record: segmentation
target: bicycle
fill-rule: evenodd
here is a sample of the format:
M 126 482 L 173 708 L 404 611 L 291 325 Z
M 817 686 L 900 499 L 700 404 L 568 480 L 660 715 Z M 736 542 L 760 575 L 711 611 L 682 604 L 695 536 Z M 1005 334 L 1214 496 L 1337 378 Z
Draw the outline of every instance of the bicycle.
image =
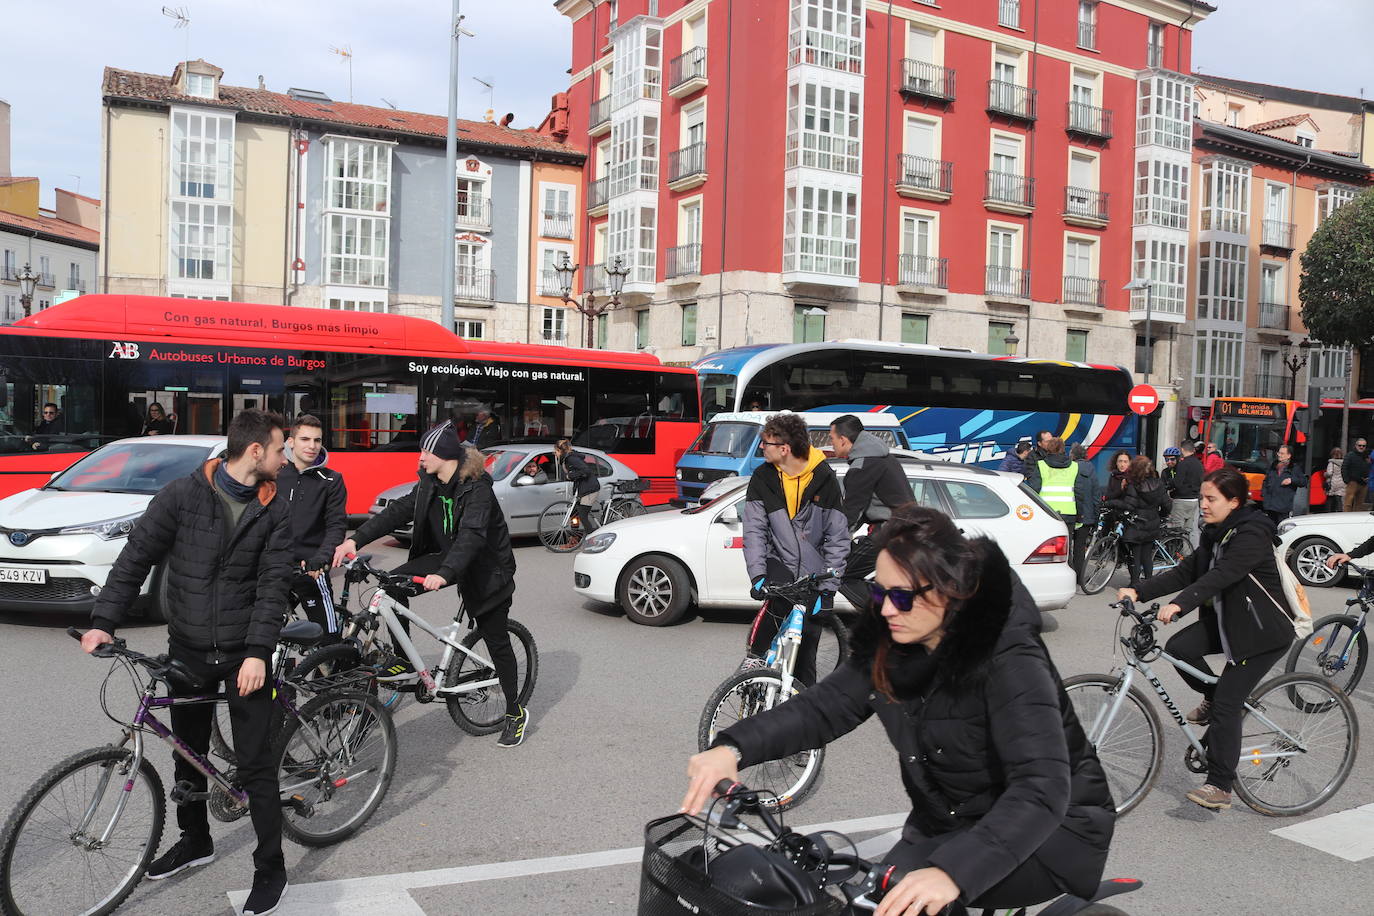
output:
M 833 569 L 805 576 L 790 584 L 765 588 L 768 597 L 755 619 L 753 629 L 757 627 L 773 600 L 790 602 L 791 607 L 760 665 L 739 669 L 717 687 L 704 708 L 698 727 L 698 747 L 703 751 L 710 747 L 717 734 L 735 722 L 770 709 L 795 696 L 802 688 L 794 674 L 801 642 L 803 622 L 810 612 L 817 582 L 838 575 Z M 745 769 L 752 781 L 765 787 L 777 800 L 778 810 L 785 810 L 798 804 L 813 790 L 823 762 L 825 748 L 815 748 L 782 760 L 766 761 Z M 814 621 L 823 628 L 821 642 L 828 650 L 833 633 L 836 650 L 834 658 L 818 646 L 816 665 L 817 678 L 827 674 L 840 664 L 848 653 L 848 632 L 833 612 Z
M 1358 606 L 1359 615 L 1341 614 L 1329 615 L 1314 622 L 1312 633 L 1294 645 L 1288 657 L 1285 670 L 1289 672 L 1304 671 L 1317 674 L 1336 683 L 1347 696 L 1352 694 L 1362 678 L 1368 657 L 1367 621 L 1374 598 L 1374 570 L 1348 563 L 1350 570 L 1363 577 L 1364 581 L 1357 595 L 1346 600 L 1346 607 Z
M 226 694 L 174 696 L 170 693 L 200 689 L 195 677 L 184 664 L 165 655 L 149 656 L 130 649 L 120 638 L 93 651 L 94 656 L 115 661 L 101 688 L 101 708 L 124 730 L 121 742 L 76 752 L 52 767 L 24 793 L 0 833 L 0 911 L 10 916 L 109 914 L 123 902 L 143 876 L 159 845 L 168 801 L 158 771 L 145 754 L 145 734 L 158 738 L 209 780 L 206 793 L 194 792 L 188 782 L 177 782 L 169 796 L 174 805 L 204 800 L 215 819 L 231 823 L 248 813 L 248 798 L 233 770 L 222 771 L 206 757 L 194 751 L 156 717 L 156 711 L 184 705 L 226 702 Z M 396 734 L 389 714 L 367 693 L 357 691 L 358 675 L 319 681 L 310 689 L 315 696 L 297 710 L 277 663 L 272 676 L 275 704 L 286 722 L 273 743 L 283 808 L 282 833 L 299 844 L 318 847 L 336 843 L 356 833 L 377 809 L 389 788 L 396 761 Z M 136 714 L 127 723 L 110 711 L 107 693 L 112 675 L 123 666 L 141 696 Z M 281 641 L 303 647 L 319 639 L 320 626 L 304 621 L 282 628 Z M 167 686 L 169 695 L 158 696 L 159 683 Z M 68 634 L 80 640 L 82 633 L 70 627 Z
M 580 544 L 583 534 L 581 521 L 576 513 L 577 504 L 576 500 L 554 502 L 541 513 L 538 524 L 538 537 L 547 549 L 557 553 L 570 552 Z M 593 508 L 592 516 L 600 527 L 612 522 L 644 514 L 647 510 L 639 494 L 648 491 L 649 481 L 641 479 L 617 482 L 612 483 L 610 495 Z
M 1102 591 L 1122 564 L 1130 564 L 1125 552 L 1133 547 L 1124 541 L 1124 530 L 1130 519 L 1127 514 L 1107 511 L 1100 514 L 1084 553 L 1083 567 L 1080 573 L 1080 586 L 1085 594 L 1092 595 Z M 1194 551 L 1187 529 L 1176 527 L 1164 527 L 1154 539 L 1154 549 L 1151 562 L 1154 573 L 1173 568 Z
M 1348 777 L 1358 751 L 1359 725 L 1350 700 L 1321 677 L 1286 672 L 1259 685 L 1244 704 L 1241 751 L 1234 791 L 1251 809 L 1269 816 L 1290 816 L 1308 812 L 1334 795 Z M 1120 816 L 1136 807 L 1152 787 L 1159 774 L 1163 753 L 1162 727 L 1158 715 L 1134 681 L 1138 674 L 1152 686 L 1187 741 L 1184 764 L 1192 773 L 1207 773 L 1206 741 L 1183 716 L 1148 663 L 1158 658 L 1205 683 L 1214 684 L 1219 680 L 1172 656 L 1156 641 L 1158 603 L 1141 613 L 1128 598 L 1110 605 L 1121 613 L 1116 638 L 1125 649 L 1125 674 L 1081 674 L 1063 681 L 1089 740 L 1095 745 Z M 1120 634 L 1121 621 L 1134 620 L 1129 636 Z
M 811 916 L 873 911 L 906 874 L 895 866 L 862 858 L 855 843 L 843 834 L 830 830 L 804 835 L 790 829 L 772 815 L 777 806 L 767 802 L 768 793 L 751 791 L 740 783 L 723 780 L 715 788 L 717 797 L 703 816 L 679 814 L 651 821 L 646 827 L 638 908 L 638 916 L 676 916 L 684 912 L 707 916 L 730 916 L 753 911 Z M 779 908 L 776 900 L 767 906 L 729 878 L 732 850 L 755 847 L 743 853 L 755 861 L 766 859 L 808 883 L 814 902 Z M 1090 910 L 1096 916 L 1121 913 L 1120 909 L 1100 904 L 1102 900 L 1139 889 L 1143 883 L 1134 879 L 1114 879 L 1101 882 L 1091 900 L 1068 894 L 1054 899 L 1040 912 L 1042 916 L 1072 916 Z M 982 912 L 1026 916 L 1024 906 Z M 969 912 L 957 901 L 943 911 L 951 916 Z M 752 814 L 758 825 L 741 818 L 740 814 Z
M 318 677 L 359 669 L 373 673 L 378 689 L 413 694 L 421 704 L 443 698 L 452 719 L 464 732 L 478 737 L 498 731 L 503 725 L 507 704 L 492 662 L 475 649 L 483 637 L 461 603 L 451 623 L 439 629 L 431 625 L 399 600 L 421 594 L 423 577 L 399 576 L 370 566 L 371 555 L 359 554 L 345 562 L 345 596 L 351 585 L 373 579 L 377 584 L 366 609 L 347 616 L 340 643 L 314 650 L 297 663 L 297 677 L 305 684 Z M 505 625 L 516 655 L 519 705 L 527 705 L 537 679 L 539 659 L 537 647 L 528 628 L 510 618 Z M 445 646 L 438 664 L 429 668 L 400 621 L 404 618 Z

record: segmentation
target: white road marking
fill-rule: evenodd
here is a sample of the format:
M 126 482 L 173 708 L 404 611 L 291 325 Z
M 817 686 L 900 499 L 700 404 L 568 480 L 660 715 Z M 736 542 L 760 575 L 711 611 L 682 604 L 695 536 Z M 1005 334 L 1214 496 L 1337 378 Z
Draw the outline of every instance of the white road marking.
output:
M 1374 803 L 1325 816 L 1301 823 L 1272 830 L 1272 834 L 1288 839 L 1352 862 L 1359 862 L 1374 855 Z
M 377 913 L 392 916 L 424 916 L 424 912 L 409 894 L 409 890 L 629 864 L 642 860 L 643 847 L 630 847 L 589 853 L 328 881 L 291 885 L 277 912 L 281 916 L 370 916 Z M 899 827 L 907 818 L 906 812 L 798 827 L 802 833 L 830 830 L 848 834 Z M 228 893 L 230 904 L 239 912 L 249 892 L 242 890 Z M 878 856 L 888 847 L 867 853 Z

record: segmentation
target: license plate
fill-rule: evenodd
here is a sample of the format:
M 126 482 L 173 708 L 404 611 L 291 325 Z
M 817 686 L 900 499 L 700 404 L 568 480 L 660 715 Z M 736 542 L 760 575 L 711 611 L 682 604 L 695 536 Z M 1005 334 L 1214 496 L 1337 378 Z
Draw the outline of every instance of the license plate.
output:
M 30 568 L 0 567 L 0 582 L 35 584 L 47 584 L 47 570 L 42 568 Z

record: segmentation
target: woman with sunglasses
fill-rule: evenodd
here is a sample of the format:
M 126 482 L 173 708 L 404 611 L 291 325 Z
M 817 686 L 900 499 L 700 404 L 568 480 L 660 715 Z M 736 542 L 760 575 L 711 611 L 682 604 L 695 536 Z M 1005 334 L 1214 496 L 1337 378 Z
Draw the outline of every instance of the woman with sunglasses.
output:
M 877 714 L 895 750 L 912 807 L 900 840 L 884 859 L 908 872 L 877 909 L 879 916 L 936 914 L 956 898 L 971 907 L 1018 907 L 1036 904 L 1067 892 L 1090 897 L 1102 877 L 1116 814 L 1102 769 L 1082 730 L 1039 635 L 1039 611 L 993 540 L 964 538 L 949 518 L 934 510 L 910 504 L 897 511 L 876 537 L 880 548 L 870 610 L 854 628 L 852 656 L 820 684 L 773 710 L 745 719 L 719 734 L 714 747 L 691 758 L 683 812 L 700 812 L 719 779 L 737 779 L 738 769 L 825 745 Z

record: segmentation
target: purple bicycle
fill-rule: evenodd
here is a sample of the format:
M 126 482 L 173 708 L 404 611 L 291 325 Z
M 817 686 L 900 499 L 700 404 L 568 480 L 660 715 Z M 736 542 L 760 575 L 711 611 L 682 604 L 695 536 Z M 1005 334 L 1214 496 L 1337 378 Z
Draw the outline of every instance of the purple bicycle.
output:
M 145 755 L 145 734 L 159 739 L 208 778 L 208 792 L 197 794 L 188 783 L 178 783 L 169 795 L 175 804 L 206 800 L 211 815 L 222 821 L 234 821 L 248 813 L 247 797 L 231 768 L 226 773 L 192 750 L 154 715 L 176 705 L 224 702 L 225 694 L 159 696 L 159 683 L 184 694 L 200 688 L 183 664 L 166 656 L 149 656 L 127 648 L 118 638 L 92 654 L 115 661 L 101 688 L 101 707 L 124 731 L 120 742 L 77 752 L 51 768 L 22 797 L 0 832 L 0 912 L 8 916 L 62 916 L 112 913 L 134 889 L 158 848 L 165 818 L 166 798 L 158 772 Z M 280 782 L 284 835 L 305 846 L 323 846 L 341 841 L 359 830 L 380 804 L 389 787 L 397 758 L 397 740 L 389 712 L 365 690 L 367 675 L 353 672 L 303 683 L 283 679 L 280 651 L 273 672 L 274 696 L 283 723 L 274 745 Z M 132 720 L 125 722 L 111 712 L 107 694 L 114 675 L 123 669 L 142 696 Z M 306 647 L 321 638 L 318 624 L 299 620 L 282 629 L 282 644 Z M 301 706 L 296 705 L 297 690 L 314 695 Z M 73 628 L 67 632 L 78 640 L 82 634 Z

